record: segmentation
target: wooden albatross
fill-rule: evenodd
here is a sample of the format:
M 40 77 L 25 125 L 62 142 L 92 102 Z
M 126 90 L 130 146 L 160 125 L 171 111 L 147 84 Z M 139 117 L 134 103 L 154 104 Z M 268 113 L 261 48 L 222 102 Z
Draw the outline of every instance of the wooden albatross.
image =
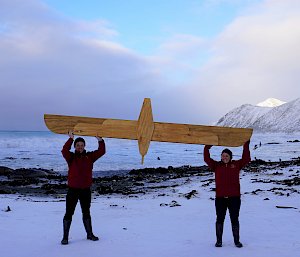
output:
M 149 98 L 145 98 L 143 104 L 138 120 L 127 120 L 85 117 L 45 114 L 44 118 L 46 125 L 52 132 L 60 134 L 67 134 L 69 130 L 73 130 L 75 135 L 88 136 L 97 136 L 111 138 L 138 140 L 139 150 L 142 157 L 142 163 L 147 152 L 151 141 L 191 144 L 201 144 L 221 146 L 228 146 L 235 147 L 240 146 L 250 139 L 253 131 L 252 129 L 197 125 L 155 122 L 153 120 L 151 102 Z

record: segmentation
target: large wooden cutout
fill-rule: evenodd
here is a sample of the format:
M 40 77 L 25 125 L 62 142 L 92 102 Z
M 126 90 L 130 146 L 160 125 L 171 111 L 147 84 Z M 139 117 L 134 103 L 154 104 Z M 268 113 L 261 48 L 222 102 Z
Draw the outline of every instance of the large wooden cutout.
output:
M 73 130 L 75 135 L 88 136 L 97 136 L 111 138 L 129 139 L 138 140 L 139 150 L 142 157 L 142 163 L 147 152 L 151 141 L 193 144 L 199 144 L 236 147 L 243 145 L 246 141 L 250 140 L 253 130 L 249 128 L 237 128 L 209 126 L 184 124 L 153 122 L 151 103 L 150 98 L 145 98 L 138 121 L 130 120 L 126 120 L 84 117 L 46 114 L 45 113 L 44 118 L 46 125 L 52 132 L 60 134 L 67 134 L 69 130 Z

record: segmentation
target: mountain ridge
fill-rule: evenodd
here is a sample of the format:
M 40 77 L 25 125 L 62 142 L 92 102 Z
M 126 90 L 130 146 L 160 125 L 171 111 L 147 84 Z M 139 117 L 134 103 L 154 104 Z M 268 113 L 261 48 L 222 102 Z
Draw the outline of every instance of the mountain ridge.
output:
M 244 104 L 230 111 L 222 117 L 219 120 L 216 124 L 216 126 L 234 127 L 247 128 L 252 128 L 257 131 L 266 132 L 293 132 L 300 131 L 300 97 L 294 100 L 286 103 L 280 104 L 283 101 L 278 100 L 279 105 L 272 107 L 259 106 L 255 105 L 248 104 Z

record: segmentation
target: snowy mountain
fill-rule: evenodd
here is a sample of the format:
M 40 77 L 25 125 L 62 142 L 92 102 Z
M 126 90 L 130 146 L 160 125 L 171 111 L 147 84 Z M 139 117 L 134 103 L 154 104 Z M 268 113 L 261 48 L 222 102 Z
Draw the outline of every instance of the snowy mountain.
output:
M 253 123 L 253 128 L 264 131 L 275 131 L 273 132 L 282 131 L 287 132 L 300 131 L 300 97 L 298 99 L 271 109 L 269 112 L 262 116 Z
M 257 131 L 284 132 L 289 132 L 300 131 L 300 98 L 295 100 L 287 103 L 282 104 L 282 101 L 275 99 L 277 101 L 268 101 L 271 99 L 268 99 L 260 104 L 260 106 L 256 106 L 248 104 L 243 105 L 234 109 L 221 118 L 217 123 L 216 126 L 237 127 L 252 128 Z M 275 107 L 264 107 L 267 106 L 274 105 L 275 103 Z
M 256 122 L 260 117 L 269 112 L 272 108 L 270 107 L 264 107 L 254 106 L 250 104 L 245 104 L 241 106 L 234 109 L 221 118 L 217 123 L 216 126 L 233 127 L 241 127 L 243 128 L 252 127 L 252 124 Z
M 262 102 L 257 104 L 257 106 L 264 107 L 276 107 L 286 103 L 287 102 L 284 102 L 280 100 L 273 98 L 270 98 L 266 99 L 266 100 Z

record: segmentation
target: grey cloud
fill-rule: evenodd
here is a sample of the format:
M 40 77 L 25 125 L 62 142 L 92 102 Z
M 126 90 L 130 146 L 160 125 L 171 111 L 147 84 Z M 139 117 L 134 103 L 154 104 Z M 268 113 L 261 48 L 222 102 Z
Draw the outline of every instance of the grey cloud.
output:
M 299 97 L 300 65 L 299 67 L 300 53 L 300 5 L 295 3 L 295 1 L 275 1 L 266 1 L 262 4 L 254 7 L 247 14 L 237 17 L 221 34 L 216 37 L 211 46 L 211 56 L 205 64 L 199 67 L 198 71 L 194 75 L 194 81 L 190 81 L 190 86 L 186 87 L 178 88 L 177 94 L 187 98 L 192 105 L 191 109 L 206 109 L 209 105 L 209 111 L 211 115 L 211 120 L 216 120 L 231 109 L 245 103 L 255 104 L 266 98 L 273 97 L 286 101 L 290 101 Z
M 97 21 L 94 24 L 71 20 L 52 10 L 42 3 L 34 0 L 24 1 L 0 1 L 0 120 L 0 129 L 46 129 L 43 123 L 43 114 L 48 113 L 129 119 L 137 119 L 142 102 L 144 97 L 151 97 L 154 119 L 158 121 L 203 124 L 210 124 L 218 119 L 231 109 L 245 103 L 255 104 L 269 97 L 275 97 L 285 101 L 289 101 L 299 97 L 299 82 L 300 10 L 290 1 L 267 1 L 262 5 L 255 6 L 248 13 L 236 18 L 222 33 L 212 40 L 208 40 L 186 35 L 175 36 L 160 47 L 156 57 L 142 57 L 118 43 L 118 33 L 109 22 Z
M 86 32 L 86 26 L 83 31 L 77 22 L 70 21 L 61 17 L 46 6 L 37 1 L 8 1 L 0 1 L 0 22 L 6 26 L 0 33 L 0 85 L 1 89 L 0 102 L 1 111 L 0 116 L 1 122 L 0 129 L 45 129 L 42 118 L 44 113 L 54 113 L 74 115 L 97 116 L 109 116 L 123 118 L 136 118 L 136 106 L 140 106 L 143 97 L 151 96 L 160 83 L 160 77 L 147 59 L 140 56 L 116 43 L 105 39 L 112 36 L 105 27 L 96 29 L 97 38 L 83 37 L 81 32 Z M 103 30 L 103 38 L 98 34 Z

